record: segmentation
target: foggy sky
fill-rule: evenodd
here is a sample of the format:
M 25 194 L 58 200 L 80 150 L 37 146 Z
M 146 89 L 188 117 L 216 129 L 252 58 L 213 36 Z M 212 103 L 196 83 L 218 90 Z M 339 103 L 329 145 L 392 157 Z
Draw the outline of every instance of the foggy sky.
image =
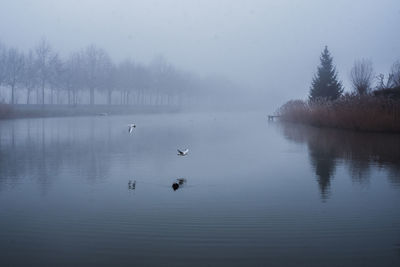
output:
M 26 50 L 35 45 L 41 37 L 46 37 L 53 47 L 64 55 L 93 43 L 105 49 L 117 61 L 128 57 L 147 64 L 154 56 L 163 55 L 176 66 L 204 75 L 215 73 L 224 75 L 243 86 L 247 91 L 262 93 L 262 101 L 272 104 L 281 104 L 289 98 L 303 98 L 307 96 L 311 80 L 319 61 L 319 55 L 326 44 L 329 48 L 347 91 L 351 88 L 348 82 L 350 68 L 356 59 L 363 58 L 371 59 L 377 72 L 388 72 L 391 64 L 400 57 L 400 0 L 338 0 L 334 1 L 316 0 L 277 0 L 273 1 L 251 0 L 145 0 L 141 1 L 115 0 L 0 0 L 0 42 Z

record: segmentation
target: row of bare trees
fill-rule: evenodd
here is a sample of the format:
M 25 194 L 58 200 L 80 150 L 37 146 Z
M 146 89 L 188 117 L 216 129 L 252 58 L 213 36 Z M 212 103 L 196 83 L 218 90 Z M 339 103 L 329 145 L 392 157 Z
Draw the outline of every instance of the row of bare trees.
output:
M 351 70 L 350 75 L 351 82 L 354 90 L 358 95 L 366 95 L 370 93 L 374 89 L 378 90 L 395 88 L 400 87 L 400 62 L 399 60 L 393 63 L 389 73 L 385 78 L 384 74 L 375 75 L 373 67 L 372 61 L 367 59 L 360 59 L 362 60 L 357 60 Z
M 116 64 L 105 50 L 92 45 L 71 54 L 63 59 L 44 38 L 35 47 L 27 52 L 23 52 L 13 47 L 7 47 L 0 43 L 0 102 L 7 102 L 11 104 L 68 104 L 72 105 L 83 104 L 118 104 L 165 105 L 174 105 L 181 104 L 184 98 L 190 98 L 199 93 L 208 82 L 192 74 L 177 70 L 162 57 L 158 57 L 149 65 L 143 65 L 128 59 Z

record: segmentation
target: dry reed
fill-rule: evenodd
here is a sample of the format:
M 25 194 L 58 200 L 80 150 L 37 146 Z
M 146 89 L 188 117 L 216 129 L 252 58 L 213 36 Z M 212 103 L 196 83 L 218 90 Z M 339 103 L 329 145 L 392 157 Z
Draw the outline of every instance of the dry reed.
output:
M 318 126 L 347 129 L 361 131 L 386 132 L 400 132 L 400 100 L 396 100 L 380 97 L 368 96 L 346 95 L 334 101 L 321 100 L 310 102 L 299 100 L 292 100 L 283 105 L 278 111 L 278 114 L 282 120 L 307 124 Z

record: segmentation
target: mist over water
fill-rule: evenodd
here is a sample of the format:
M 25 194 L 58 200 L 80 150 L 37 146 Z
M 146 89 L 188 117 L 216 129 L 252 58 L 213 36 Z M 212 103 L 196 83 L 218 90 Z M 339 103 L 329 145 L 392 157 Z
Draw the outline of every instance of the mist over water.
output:
M 188 113 L 69 118 L 23 119 L 0 122 L 0 200 L 1 226 L 0 245 L 2 252 L 0 262 L 2 266 L 31 264 L 46 265 L 128 265 L 132 263 L 149 266 L 158 266 L 166 263 L 176 266 L 239 266 L 269 263 L 273 266 L 298 266 L 300 261 L 306 266 L 397 266 L 400 260 L 398 248 L 400 187 L 397 145 L 400 141 L 398 136 L 368 135 L 266 122 L 264 114 L 251 112 L 220 113 Z M 185 185 L 174 191 L 170 186 L 180 178 L 186 179 Z M 188 156 L 178 157 L 176 148 L 190 148 Z M 137 124 L 133 134 L 129 133 L 126 124 L 132 120 Z M 136 180 L 135 190 L 128 185 L 129 180 Z M 388 146 L 378 144 L 383 137 L 388 142 Z

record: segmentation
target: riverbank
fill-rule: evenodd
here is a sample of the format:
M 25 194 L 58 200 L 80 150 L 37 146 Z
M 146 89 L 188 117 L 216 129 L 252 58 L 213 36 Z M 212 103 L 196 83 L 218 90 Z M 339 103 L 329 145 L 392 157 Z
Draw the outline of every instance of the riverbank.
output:
M 0 119 L 32 118 L 45 117 L 57 117 L 80 116 L 92 116 L 123 115 L 143 113 L 155 113 L 176 112 L 180 110 L 180 107 L 145 105 L 138 106 L 118 105 L 79 105 L 75 106 L 65 105 L 34 105 L 36 104 L 28 105 L 16 105 L 0 104 Z
M 277 112 L 281 120 L 290 122 L 301 123 L 321 127 L 325 127 L 336 128 L 359 131 L 382 132 L 400 133 L 400 100 L 371 96 L 359 96 L 347 95 L 333 101 L 314 101 L 292 100 L 283 105 Z

